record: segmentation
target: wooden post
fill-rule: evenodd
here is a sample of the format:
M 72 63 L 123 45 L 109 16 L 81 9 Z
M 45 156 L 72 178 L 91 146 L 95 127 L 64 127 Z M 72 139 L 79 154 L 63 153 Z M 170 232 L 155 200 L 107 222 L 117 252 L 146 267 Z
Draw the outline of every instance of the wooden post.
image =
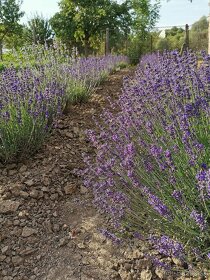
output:
M 186 49 L 189 49 L 189 26 L 190 25 L 186 24 L 185 29 L 185 39 Z
M 150 51 L 152 54 L 153 50 L 153 37 L 151 33 L 150 35 Z
M 109 28 L 106 28 L 106 32 L 105 45 L 105 55 L 109 55 L 110 51 L 109 40 Z

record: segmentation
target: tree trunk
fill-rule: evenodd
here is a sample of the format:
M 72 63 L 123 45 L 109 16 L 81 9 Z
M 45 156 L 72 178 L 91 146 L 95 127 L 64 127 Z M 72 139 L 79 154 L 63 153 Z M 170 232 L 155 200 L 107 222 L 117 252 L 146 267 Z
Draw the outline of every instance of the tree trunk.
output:
M 85 57 L 88 57 L 89 51 L 89 47 L 88 40 L 85 40 L 84 50 L 85 52 Z

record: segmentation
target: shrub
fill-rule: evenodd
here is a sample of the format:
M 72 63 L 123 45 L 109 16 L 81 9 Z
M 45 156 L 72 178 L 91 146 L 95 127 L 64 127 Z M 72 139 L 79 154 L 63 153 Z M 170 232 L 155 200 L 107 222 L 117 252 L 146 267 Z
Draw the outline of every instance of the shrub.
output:
M 210 195 L 209 191 L 210 157 L 210 144 L 209 140 L 210 126 L 209 86 L 210 64 L 210 57 L 203 54 L 204 63 L 198 69 L 196 56 L 190 52 L 182 56 L 175 52 L 166 52 L 162 55 L 156 54 L 143 57 L 134 79 L 125 78 L 123 93 L 118 103 L 112 106 L 120 108 L 119 113 L 115 114 L 106 111 L 102 116 L 103 125 L 99 127 L 101 132 L 98 136 L 93 130 L 88 132 L 89 137 L 96 148 L 97 154 L 95 161 L 91 162 L 88 157 L 85 160 L 88 166 L 85 172 L 85 185 L 93 189 L 95 199 L 94 203 L 104 212 L 110 215 L 112 231 L 108 236 L 116 236 L 116 240 L 129 235 L 140 235 L 149 240 L 152 245 L 163 255 L 179 258 L 183 261 L 208 260 L 210 248 Z
M 55 80 L 46 78 L 40 70 L 40 72 L 30 69 L 24 69 L 17 71 L 11 68 L 2 72 L 0 79 L 0 110 L 0 161 L 4 162 L 11 161 L 29 154 L 33 154 L 40 146 L 50 130 L 54 119 L 59 112 L 61 112 L 63 93 L 64 95 L 64 90 Z
M 69 104 L 73 104 L 86 102 L 95 86 L 110 73 L 112 69 L 122 62 L 127 61 L 126 57 L 120 56 L 81 58 L 74 59 L 68 55 L 65 49 L 62 45 L 55 45 L 50 48 L 43 46 L 35 45 L 27 47 L 21 51 L 8 54 L 6 64 L 2 66 L 2 71 L 0 74 L 0 161 L 5 162 L 12 161 L 33 153 L 38 149 L 48 134 L 57 115 L 67 108 Z

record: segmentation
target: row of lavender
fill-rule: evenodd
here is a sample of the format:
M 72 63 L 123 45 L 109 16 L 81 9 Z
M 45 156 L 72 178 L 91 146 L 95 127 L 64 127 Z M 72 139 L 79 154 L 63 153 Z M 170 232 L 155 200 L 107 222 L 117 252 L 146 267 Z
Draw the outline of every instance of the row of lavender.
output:
M 100 125 L 100 135 L 96 135 L 92 130 L 88 132 L 91 141 L 97 148 L 97 156 L 94 163 L 87 156 L 85 160 L 88 166 L 85 172 L 86 176 L 86 186 L 93 188 L 95 200 L 100 209 L 111 216 L 111 230 L 103 229 L 104 234 L 115 241 L 120 241 L 124 236 L 133 235 L 139 238 L 147 239 L 155 249 L 165 256 L 180 259 L 182 263 L 192 263 L 199 260 L 209 263 L 210 255 L 210 103 L 210 57 L 203 54 L 203 64 L 198 68 L 196 55 L 190 52 L 180 56 L 176 51 L 161 55 L 157 54 L 146 56 L 141 60 L 134 79 L 125 78 L 123 93 L 117 105 L 122 110 L 116 115 L 106 111 L 102 117 L 105 125 Z M 171 262 L 165 263 L 158 258 L 150 257 L 159 266 L 170 267 Z
M 18 58 L 18 69 L 12 66 L 1 72 L 0 77 L 0 162 L 6 162 L 11 161 L 33 153 L 39 148 L 43 141 L 50 131 L 56 117 L 63 112 L 67 104 L 72 103 L 84 102 L 88 99 L 90 94 L 96 85 L 109 75 L 112 71 L 122 63 L 127 63 L 127 58 L 122 56 L 114 56 L 83 58 L 74 59 L 63 54 L 58 50 L 54 51 L 36 47 L 28 50 Z

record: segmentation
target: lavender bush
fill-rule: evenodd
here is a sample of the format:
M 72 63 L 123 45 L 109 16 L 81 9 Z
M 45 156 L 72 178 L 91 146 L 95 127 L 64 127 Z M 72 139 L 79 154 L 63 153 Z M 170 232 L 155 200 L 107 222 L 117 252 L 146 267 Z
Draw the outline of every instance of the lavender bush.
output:
M 67 103 L 71 103 L 72 104 L 84 102 L 88 100 L 94 88 L 109 76 L 109 74 L 122 64 L 123 65 L 128 64 L 128 59 L 124 56 L 118 56 L 108 55 L 110 56 L 99 57 L 79 58 L 75 60 L 71 65 L 65 64 L 62 69 L 63 76 L 67 75 L 67 80 L 66 78 L 67 83 L 66 98 Z
M 31 69 L 23 69 L 17 72 L 15 69 L 10 68 L 4 71 L 0 77 L 0 157 L 0 161 L 10 161 L 15 159 L 15 158 L 34 153 L 40 146 L 47 135 L 57 114 L 61 112 L 63 95 L 64 95 L 64 88 L 54 80 L 50 80 L 46 78 L 41 71 L 34 71 Z
M 93 130 L 88 132 L 89 138 L 97 149 L 97 156 L 93 163 L 87 156 L 85 160 L 88 166 L 85 172 L 86 178 L 85 182 L 86 186 L 92 188 L 94 193 L 95 203 L 102 211 L 110 215 L 111 220 L 112 232 L 107 232 L 105 228 L 106 235 L 117 241 L 124 236 L 141 236 L 147 239 L 155 249 L 165 256 L 175 257 L 183 261 L 208 260 L 210 256 L 210 151 L 210 105 L 210 56 L 203 54 L 203 63 L 198 69 L 196 56 L 190 52 L 180 56 L 176 51 L 168 53 L 150 55 L 144 57 L 139 65 L 134 79 L 124 78 L 124 84 L 123 93 L 118 103 L 113 105 L 113 108 L 119 108 L 119 113 L 114 114 L 106 110 L 102 115 L 103 125 L 98 125 L 101 132 L 98 136 Z
M 70 57 L 67 53 L 64 46 L 57 45 L 50 48 L 42 46 L 30 46 L 26 48 L 19 53 L 12 53 L 14 59 L 8 67 L 0 73 L 0 161 L 5 162 L 12 161 L 23 156 L 34 153 L 41 145 L 51 129 L 53 122 L 58 114 L 62 113 L 67 103 L 76 103 L 86 101 L 94 88 L 101 80 L 105 74 L 108 75 L 119 63 L 127 61 L 125 57 L 117 56 L 113 56 L 83 59 Z

